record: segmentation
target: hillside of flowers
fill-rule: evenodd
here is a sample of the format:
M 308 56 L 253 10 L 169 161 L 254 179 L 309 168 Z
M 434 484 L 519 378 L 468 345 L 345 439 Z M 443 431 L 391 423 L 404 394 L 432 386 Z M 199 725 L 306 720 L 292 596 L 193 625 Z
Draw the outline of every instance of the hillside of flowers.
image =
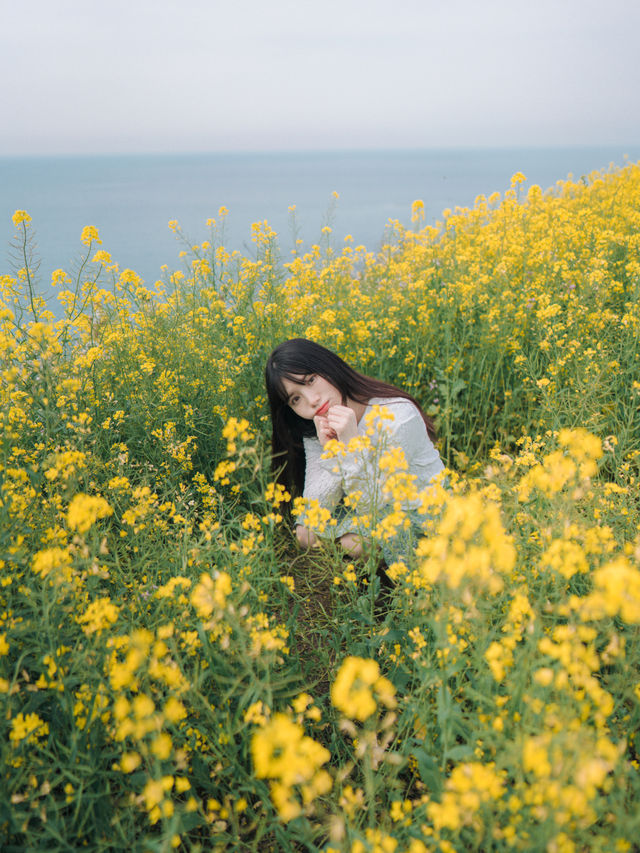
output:
M 77 263 L 44 281 L 38 277 L 37 224 L 21 209 L 4 226 L 16 264 L 0 277 L 0 848 L 4 851 L 322 851 L 326 853 L 424 853 L 428 851 L 633 851 L 640 834 L 640 164 L 629 164 L 541 189 L 515 174 L 508 189 L 426 225 L 422 201 L 413 203 L 411 228 L 389 221 L 381 249 L 373 253 L 349 238 L 339 247 L 326 226 L 317 245 L 284 253 L 267 222 L 255 222 L 246 254 L 224 248 L 225 207 L 206 224 L 208 238 L 196 244 L 173 222 L 182 266 L 151 285 L 116 263 L 93 225 L 81 231 Z M 414 395 L 434 420 L 447 477 L 423 498 L 432 518 L 406 558 L 389 566 L 393 589 L 380 588 L 378 552 L 351 562 L 330 545 L 304 552 L 292 537 L 293 498 L 276 481 L 270 465 L 270 424 L 263 381 L 265 359 L 277 342 L 302 335 L 332 348 L 359 370 L 399 385 Z M 378 462 L 390 474 L 392 509 L 364 519 L 378 547 L 404 524 L 403 498 L 411 487 L 396 454 L 382 453 Z

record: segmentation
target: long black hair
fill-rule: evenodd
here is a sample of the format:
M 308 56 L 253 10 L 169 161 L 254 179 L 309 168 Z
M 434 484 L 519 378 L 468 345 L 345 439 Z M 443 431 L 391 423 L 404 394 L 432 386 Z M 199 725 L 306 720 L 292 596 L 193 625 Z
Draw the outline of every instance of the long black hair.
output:
M 265 371 L 265 379 L 272 420 L 272 461 L 277 480 L 295 494 L 303 494 L 305 467 L 303 436 L 316 437 L 316 430 L 313 421 L 299 417 L 288 404 L 288 396 L 283 383 L 284 378 L 301 385 L 300 378 L 314 374 L 324 378 L 340 391 L 344 403 L 349 399 L 364 405 L 373 397 L 385 398 L 400 397 L 411 401 L 420 412 L 430 437 L 435 438 L 433 424 L 413 397 L 390 384 L 358 373 L 334 352 L 308 339 L 298 338 L 288 340 L 278 345 L 268 358 Z

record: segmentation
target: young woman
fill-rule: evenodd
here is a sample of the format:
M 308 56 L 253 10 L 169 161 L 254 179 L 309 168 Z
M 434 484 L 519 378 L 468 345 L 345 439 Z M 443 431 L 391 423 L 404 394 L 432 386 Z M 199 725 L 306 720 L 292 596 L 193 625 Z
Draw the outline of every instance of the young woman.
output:
M 415 475 L 417 490 L 425 489 L 444 468 L 439 455 L 432 442 L 433 430 L 431 423 L 411 396 L 389 384 L 358 373 L 333 352 L 309 340 L 300 338 L 286 341 L 274 349 L 267 362 L 265 375 L 272 420 L 273 467 L 280 472 L 279 479 L 293 494 L 314 500 L 332 514 L 336 522 L 321 535 L 338 539 L 348 553 L 359 557 L 365 544 L 354 520 L 354 514 L 342 503 L 345 495 L 358 491 L 366 496 L 377 489 L 362 453 L 347 453 L 337 473 L 335 459 L 321 459 L 326 443 L 334 437 L 346 445 L 352 438 L 365 433 L 366 414 L 375 405 L 385 406 L 393 415 L 393 420 L 386 420 L 385 447 L 401 447 L 408 464 L 408 473 Z M 303 547 L 319 545 L 319 533 L 315 532 L 299 518 L 296 527 L 296 538 Z M 392 541 L 382 545 L 386 562 L 398 559 L 406 542 Z M 412 514 L 413 524 L 419 528 L 419 519 L 415 510 Z M 374 433 L 373 446 L 381 437 Z

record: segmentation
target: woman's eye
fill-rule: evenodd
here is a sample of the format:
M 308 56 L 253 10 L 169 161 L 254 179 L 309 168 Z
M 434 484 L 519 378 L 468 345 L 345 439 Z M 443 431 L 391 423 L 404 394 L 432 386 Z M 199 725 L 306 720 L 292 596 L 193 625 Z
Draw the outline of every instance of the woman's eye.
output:
M 307 380 L 307 384 L 312 384 L 316 377 L 315 375 L 310 375 Z
M 291 406 L 295 406 L 298 402 L 299 401 L 299 397 L 296 396 L 290 400 L 290 404 Z

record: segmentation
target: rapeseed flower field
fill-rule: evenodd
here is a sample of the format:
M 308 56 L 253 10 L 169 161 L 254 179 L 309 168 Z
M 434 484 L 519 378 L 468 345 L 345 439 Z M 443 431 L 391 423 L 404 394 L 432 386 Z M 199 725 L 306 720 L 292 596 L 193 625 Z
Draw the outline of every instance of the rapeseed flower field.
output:
M 423 853 L 427 851 L 632 851 L 640 839 L 640 509 L 640 165 L 629 164 L 541 190 L 516 173 L 507 191 L 445 213 L 435 226 L 424 225 L 424 204 L 414 202 L 411 229 L 390 221 L 382 248 L 374 253 L 348 239 L 337 248 L 327 227 L 318 244 L 284 258 L 268 222 L 252 226 L 252 252 L 227 251 L 223 243 L 225 207 L 207 223 L 208 239 L 194 245 L 173 221 L 170 226 L 183 244 L 182 266 L 151 286 L 112 259 L 94 226 L 83 229 L 78 264 L 39 283 L 31 217 L 25 210 L 13 214 L 16 269 L 0 276 L 1 429 L 0 542 L 0 845 L 3 850 L 188 851 L 322 851 L 326 853 Z M 384 475 L 385 507 L 367 506 L 359 520 L 379 544 L 407 527 L 406 504 L 421 501 L 426 528 L 405 559 L 388 566 L 394 589 L 380 591 L 376 556 L 349 561 L 329 547 L 304 553 L 292 543 L 291 516 L 302 509 L 274 479 L 268 462 L 269 422 L 262 376 L 267 355 L 278 342 L 299 335 L 334 349 L 361 371 L 400 385 L 416 397 L 434 420 L 447 473 L 435 493 L 417 495 L 400 454 L 381 445 L 377 463 Z M 327 524 L 320 507 L 305 506 L 305 517 Z M 344 448 L 335 441 L 329 449 L 339 467 Z M 390 413 L 382 409 L 371 415 L 383 425 Z

